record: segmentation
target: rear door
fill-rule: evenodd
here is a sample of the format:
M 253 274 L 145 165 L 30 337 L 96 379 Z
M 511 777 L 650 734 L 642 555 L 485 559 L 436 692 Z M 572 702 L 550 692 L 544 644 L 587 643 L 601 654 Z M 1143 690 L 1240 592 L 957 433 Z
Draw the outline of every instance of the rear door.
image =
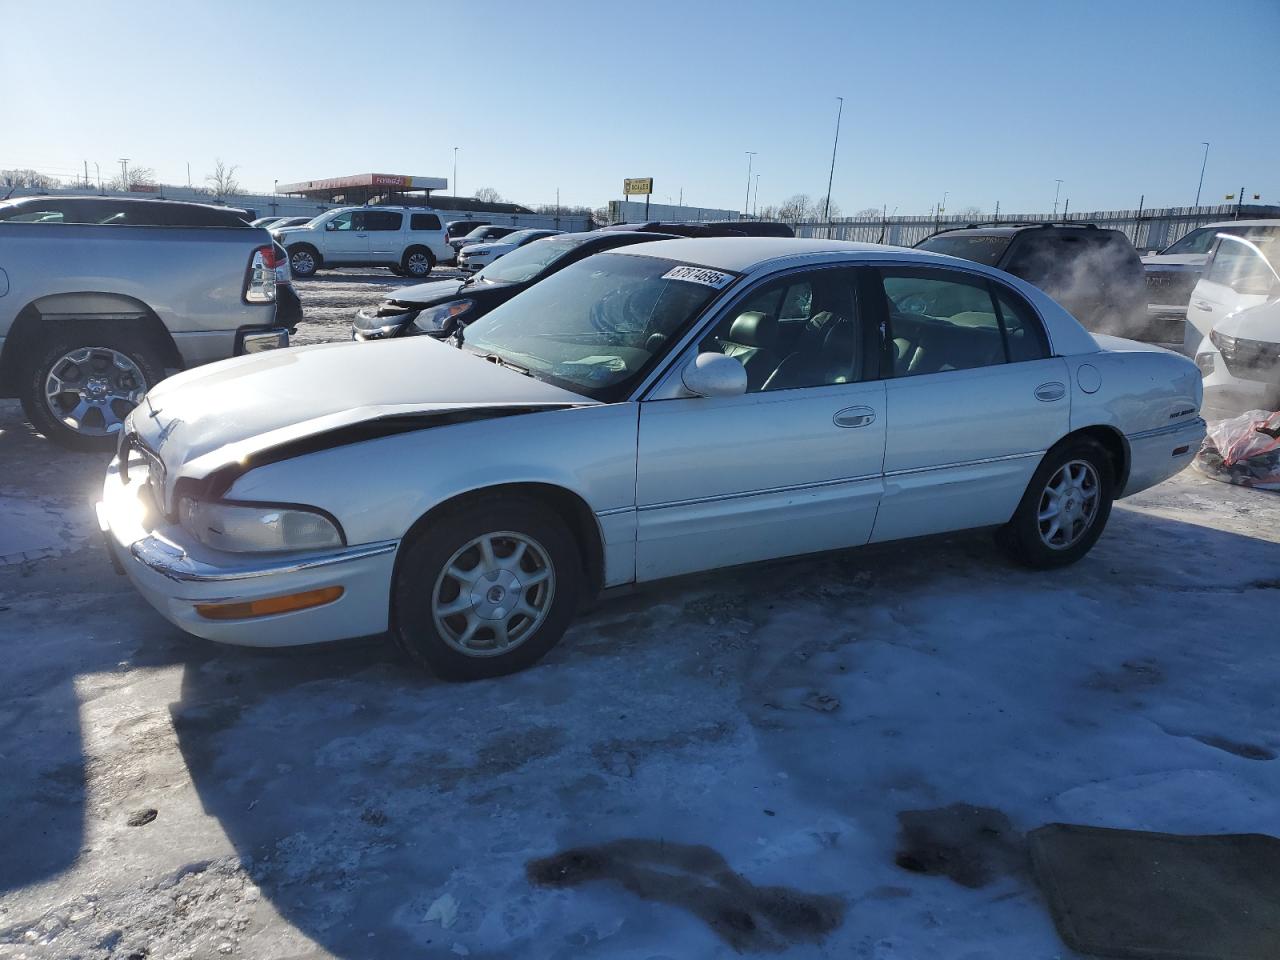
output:
M 1250 239 L 1224 234 L 1216 240 L 1210 252 L 1204 273 L 1194 289 L 1188 308 L 1184 352 L 1193 357 L 1203 338 L 1229 313 L 1264 302 L 1277 282 L 1276 271 L 1271 262 L 1277 259 L 1277 239 L 1269 237 L 1257 237 Z
M 679 396 L 641 401 L 637 464 L 637 580 L 645 580 L 772 558 L 864 544 L 869 537 L 880 497 L 885 430 L 885 384 L 878 379 L 878 331 L 861 314 L 857 293 L 858 270 L 845 268 L 800 271 L 768 282 L 736 299 L 700 343 L 678 362 L 674 375 L 698 352 L 720 352 L 738 358 L 748 370 L 748 391 L 743 395 L 713 398 Z
M 370 210 L 363 213 L 366 232 L 368 234 L 370 259 L 375 262 L 399 263 L 407 243 L 406 235 L 402 230 L 403 214 L 394 211 Z
M 888 422 L 884 468 L 884 491 L 871 540 L 875 542 L 1003 523 L 1010 518 L 1045 450 L 1069 431 L 1070 403 L 1066 361 L 1051 356 L 1042 323 L 1028 303 L 1012 289 L 975 273 L 949 268 L 885 267 L 878 271 L 882 286 L 875 305 L 887 332 L 886 399 Z

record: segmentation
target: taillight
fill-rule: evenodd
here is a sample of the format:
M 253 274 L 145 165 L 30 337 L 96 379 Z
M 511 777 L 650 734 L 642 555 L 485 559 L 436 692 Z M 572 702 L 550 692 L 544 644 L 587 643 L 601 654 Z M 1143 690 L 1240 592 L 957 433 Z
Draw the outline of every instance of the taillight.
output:
M 287 256 L 282 256 L 274 245 L 265 245 L 255 249 L 252 255 L 245 286 L 244 297 L 246 302 L 255 303 L 274 302 L 276 298 L 276 285 L 281 279 L 280 273 L 284 271 L 284 280 L 288 279 L 287 268 Z

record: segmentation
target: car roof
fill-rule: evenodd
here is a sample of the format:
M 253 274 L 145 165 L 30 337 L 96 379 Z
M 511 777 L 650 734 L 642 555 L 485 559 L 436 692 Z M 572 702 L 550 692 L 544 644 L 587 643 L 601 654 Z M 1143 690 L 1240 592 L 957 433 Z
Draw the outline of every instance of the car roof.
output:
M 667 258 L 735 272 L 746 272 L 771 260 L 836 253 L 873 255 L 889 251 L 896 253 L 905 252 L 905 248 L 846 241 L 771 237 L 709 237 L 660 240 L 630 246 L 619 252 L 623 255 Z
M 1194 229 L 1233 227 L 1238 226 L 1261 226 L 1280 227 L 1280 219 L 1254 219 L 1250 220 L 1232 220 L 1216 222 L 1203 225 Z

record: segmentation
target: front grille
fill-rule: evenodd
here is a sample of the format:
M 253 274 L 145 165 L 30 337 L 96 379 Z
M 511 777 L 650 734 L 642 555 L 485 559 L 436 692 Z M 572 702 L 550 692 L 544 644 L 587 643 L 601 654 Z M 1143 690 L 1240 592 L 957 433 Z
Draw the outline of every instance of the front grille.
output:
M 1197 281 L 1197 276 L 1187 271 L 1172 271 L 1146 270 L 1145 277 L 1148 301 L 1152 303 L 1169 304 L 1183 304 L 1188 301 Z

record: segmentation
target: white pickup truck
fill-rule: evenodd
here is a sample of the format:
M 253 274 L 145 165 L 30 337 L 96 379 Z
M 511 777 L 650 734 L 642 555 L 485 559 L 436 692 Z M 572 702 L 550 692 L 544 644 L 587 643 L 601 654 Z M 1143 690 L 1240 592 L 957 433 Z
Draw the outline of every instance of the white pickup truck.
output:
M 168 371 L 287 345 L 290 331 L 301 318 L 301 306 L 291 284 L 286 255 L 263 229 L 250 227 L 239 210 L 190 203 L 103 197 L 28 197 L 0 202 L 0 397 L 19 398 L 31 423 L 49 439 L 78 450 L 113 448 L 125 416 Z
M 383 266 L 402 276 L 425 277 L 437 263 L 448 263 L 457 255 L 446 239 L 446 230 L 437 211 L 419 207 L 366 206 L 339 208 L 327 212 L 301 226 L 272 231 L 272 235 L 288 252 L 293 277 L 310 277 L 320 268 L 346 266 Z

